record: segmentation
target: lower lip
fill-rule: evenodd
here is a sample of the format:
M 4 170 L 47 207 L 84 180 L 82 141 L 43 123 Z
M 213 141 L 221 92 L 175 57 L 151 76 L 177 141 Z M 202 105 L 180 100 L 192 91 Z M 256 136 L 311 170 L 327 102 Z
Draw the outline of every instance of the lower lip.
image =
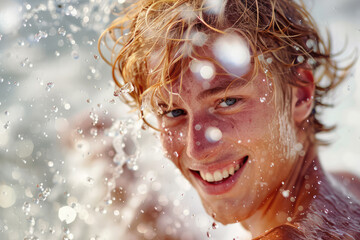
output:
M 225 193 L 229 191 L 233 188 L 246 165 L 248 163 L 246 162 L 240 169 L 235 172 L 235 174 L 228 178 L 224 180 L 214 183 L 210 183 L 202 179 L 199 174 L 195 173 L 192 172 L 193 176 L 197 179 L 200 184 L 205 192 L 210 195 L 220 195 Z M 242 162 L 244 159 L 243 157 Z

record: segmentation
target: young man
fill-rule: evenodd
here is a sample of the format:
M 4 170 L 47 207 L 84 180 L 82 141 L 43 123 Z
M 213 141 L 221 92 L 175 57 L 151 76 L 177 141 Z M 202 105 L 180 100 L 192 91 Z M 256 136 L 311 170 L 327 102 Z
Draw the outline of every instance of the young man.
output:
M 304 7 L 290 0 L 161 0 L 142 0 L 129 7 L 125 15 L 114 22 L 107 32 L 115 42 L 111 63 L 114 79 L 119 88 L 131 83 L 135 89 L 123 100 L 139 109 L 145 120 L 145 111 L 151 109 L 156 115 L 163 145 L 168 156 L 197 191 L 207 212 L 216 220 L 224 224 L 240 223 L 258 239 L 360 239 L 360 213 L 358 179 L 348 174 L 332 176 L 324 172 L 318 159 L 317 146 L 322 143 L 314 134 L 330 130 L 318 120 L 320 108 L 327 106 L 323 101 L 323 97 L 343 80 L 347 69 L 339 69 L 328 48 L 318 34 L 316 27 Z

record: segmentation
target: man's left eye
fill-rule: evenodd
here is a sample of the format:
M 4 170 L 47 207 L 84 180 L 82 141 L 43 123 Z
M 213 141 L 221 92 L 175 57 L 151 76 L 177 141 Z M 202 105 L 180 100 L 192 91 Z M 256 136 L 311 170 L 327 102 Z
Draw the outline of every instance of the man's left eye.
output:
M 225 108 L 235 104 L 238 100 L 237 98 L 225 98 L 227 99 L 223 99 L 219 104 L 220 107 Z

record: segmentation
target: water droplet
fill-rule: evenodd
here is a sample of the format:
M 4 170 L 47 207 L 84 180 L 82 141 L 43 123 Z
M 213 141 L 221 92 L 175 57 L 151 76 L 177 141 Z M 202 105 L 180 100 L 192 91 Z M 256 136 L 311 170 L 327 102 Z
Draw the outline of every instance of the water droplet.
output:
M 96 113 L 92 112 L 90 112 L 90 119 L 94 120 L 93 121 L 93 125 L 96 125 L 98 122 L 98 115 Z
M 46 87 L 46 91 L 48 91 L 48 92 L 54 87 L 54 83 L 52 82 L 48 82 Z
M 297 61 L 300 63 L 303 63 L 305 60 L 304 56 L 301 55 L 297 57 Z
M 57 106 L 53 106 L 52 108 L 52 112 L 56 113 L 57 111 L 58 113 L 58 107 Z
M 213 45 L 213 51 L 216 58 L 223 65 L 225 69 L 229 71 L 229 72 L 238 76 L 242 76 L 248 72 L 250 68 L 251 56 L 249 47 L 247 42 L 243 38 L 236 34 L 225 34 L 227 35 L 222 35 L 216 39 Z
M 90 134 L 94 137 L 96 137 L 98 134 L 98 130 L 95 128 L 91 128 L 90 130 Z
M 21 60 L 20 66 L 25 67 L 29 62 L 29 58 L 26 57 L 22 62 Z
M 205 65 L 200 68 L 200 74 L 203 79 L 208 80 L 212 79 L 214 76 L 215 71 L 213 66 L 207 65 Z
M 282 191 L 282 194 L 284 198 L 288 198 L 290 194 L 290 191 L 289 190 L 286 190 Z
M 310 58 L 307 60 L 308 64 L 309 64 L 313 66 L 316 65 L 316 60 L 312 58 Z
M 79 57 L 79 53 L 78 52 L 74 50 L 74 51 L 71 52 L 71 56 L 75 59 L 78 59 Z
M 299 51 L 300 49 L 300 47 L 296 45 L 293 46 L 296 51 Z
M 38 198 L 39 200 L 44 201 L 45 201 L 50 194 L 51 193 L 51 189 L 50 188 L 46 188 L 44 189 L 39 193 Z
M 59 209 L 58 214 L 59 219 L 63 222 L 64 221 L 68 224 L 72 223 L 75 219 L 77 215 L 76 211 L 72 208 L 68 206 L 64 206 Z
M 22 205 L 22 209 L 26 216 L 27 215 L 30 213 L 31 208 L 31 204 L 27 202 L 24 202 L 23 207 Z
M 297 143 L 294 147 L 296 151 L 301 151 L 303 149 L 303 145 L 301 143 Z
M 64 109 L 66 110 L 70 110 L 71 106 L 69 103 L 64 103 Z
M 194 32 L 196 33 L 192 34 L 191 38 L 192 42 L 192 44 L 196 46 L 200 46 L 200 47 L 204 45 L 206 42 L 208 38 L 208 37 L 205 33 L 201 32 Z
M 314 48 L 316 46 L 316 42 L 312 39 L 308 39 L 306 42 L 306 46 L 310 49 Z
M 12 206 L 13 206 L 16 201 L 16 195 L 14 189 L 7 185 L 0 185 L 0 207 L 4 208 L 8 208 Z
M 260 100 L 261 103 L 263 103 L 267 100 L 266 99 L 265 97 L 261 97 Z
M 8 129 L 10 125 L 10 121 L 8 121 L 3 125 L 4 129 Z
M 213 222 L 212 225 L 212 229 L 217 229 L 218 227 L 217 223 L 215 222 Z
M 127 159 L 123 158 L 125 157 L 119 154 L 116 154 L 113 159 L 113 162 L 119 166 L 123 166 L 125 164 L 126 160 Z
M 201 131 L 202 126 L 200 124 L 196 124 L 195 126 L 195 130 L 199 131 L 200 129 Z
M 95 181 L 94 180 L 93 178 L 89 177 L 87 177 L 87 182 L 89 185 L 93 185 Z
M 127 167 L 129 170 L 136 171 L 140 168 L 139 167 L 136 162 L 137 161 L 128 161 L 127 163 Z
M 219 141 L 222 137 L 222 133 L 221 130 L 216 127 L 210 127 L 206 129 L 205 134 L 206 139 L 210 142 L 215 142 Z
M 66 35 L 66 31 L 64 27 L 62 26 L 58 28 L 58 33 L 59 35 L 64 36 Z
M 221 0 L 206 0 L 204 3 L 204 8 L 207 13 L 214 14 L 220 14 L 220 11 L 223 9 L 222 6 L 223 1 Z
M 41 39 L 49 37 L 48 36 L 48 35 L 47 33 L 43 31 L 39 31 L 39 32 L 35 34 L 34 39 L 36 42 L 39 42 Z

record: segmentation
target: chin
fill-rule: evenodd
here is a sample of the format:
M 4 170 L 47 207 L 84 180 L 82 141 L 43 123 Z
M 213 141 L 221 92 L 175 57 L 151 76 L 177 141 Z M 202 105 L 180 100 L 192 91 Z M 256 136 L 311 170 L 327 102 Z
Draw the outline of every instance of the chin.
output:
M 207 200 L 203 200 L 202 198 L 202 202 L 205 209 L 208 214 L 213 217 L 213 219 L 225 225 L 234 223 L 238 223 L 248 218 L 253 214 L 251 210 L 251 207 L 249 206 L 244 207 L 243 205 L 244 204 L 237 201 L 226 201 L 220 200 L 216 201 L 215 198 L 212 202 L 208 203 L 209 199 Z

